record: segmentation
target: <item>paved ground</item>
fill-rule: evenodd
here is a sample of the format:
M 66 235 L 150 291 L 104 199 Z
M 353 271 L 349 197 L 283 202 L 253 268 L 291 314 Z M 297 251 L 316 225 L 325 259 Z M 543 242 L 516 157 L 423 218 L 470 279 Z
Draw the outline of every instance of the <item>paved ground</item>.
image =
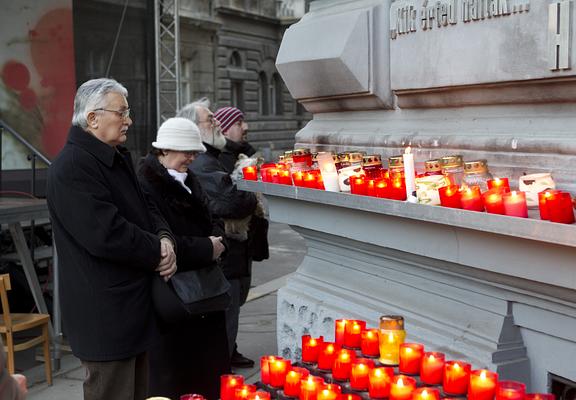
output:
M 296 270 L 297 266 L 301 263 L 306 251 L 302 238 L 287 226 L 273 223 L 270 228 L 269 238 L 270 246 L 270 259 L 263 262 L 254 263 L 253 274 L 253 288 L 250 293 L 247 304 L 241 309 L 240 328 L 238 342 L 240 352 L 256 361 L 256 366 L 252 369 L 243 369 L 236 372 L 245 376 L 247 381 L 257 381 L 259 372 L 258 361 L 261 355 L 277 353 L 276 334 L 276 290 L 284 284 L 287 276 Z M 55 400 L 82 399 L 82 382 L 84 378 L 84 371 L 78 359 L 69 354 L 62 359 L 62 368 L 55 373 L 53 386 L 49 387 L 44 381 L 43 364 L 23 372 L 29 380 L 29 391 L 28 400 Z

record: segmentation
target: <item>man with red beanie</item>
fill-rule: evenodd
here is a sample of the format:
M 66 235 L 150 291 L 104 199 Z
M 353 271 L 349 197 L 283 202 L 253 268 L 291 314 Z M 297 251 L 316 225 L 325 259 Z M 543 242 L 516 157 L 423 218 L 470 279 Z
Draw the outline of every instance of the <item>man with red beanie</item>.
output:
M 240 154 L 244 154 L 249 157 L 255 154 L 256 150 L 247 142 L 248 125 L 245 120 L 245 115 L 241 110 L 235 107 L 224 107 L 219 109 L 214 113 L 214 117 L 220 124 L 221 131 L 226 138 L 226 145 L 219 157 L 220 161 L 229 173 L 233 172 L 237 161 Z

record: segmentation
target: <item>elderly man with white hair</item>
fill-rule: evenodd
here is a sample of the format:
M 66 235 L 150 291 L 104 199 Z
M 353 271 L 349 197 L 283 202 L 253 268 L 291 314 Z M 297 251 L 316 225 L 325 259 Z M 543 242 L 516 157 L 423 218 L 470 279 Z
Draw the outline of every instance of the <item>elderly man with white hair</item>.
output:
M 109 79 L 93 79 L 80 86 L 75 97 L 72 124 L 66 144 L 48 171 L 47 198 L 59 260 L 63 327 L 73 352 L 88 370 L 84 386 L 84 398 L 88 400 L 138 400 L 147 398 L 147 349 L 157 334 L 151 296 L 152 280 L 160 276 L 167 280 L 176 272 L 176 261 L 173 247 L 174 239 L 166 222 L 142 191 L 135 174 L 130 154 L 122 145 L 126 142 L 128 129 L 132 123 L 126 89 L 116 81 Z

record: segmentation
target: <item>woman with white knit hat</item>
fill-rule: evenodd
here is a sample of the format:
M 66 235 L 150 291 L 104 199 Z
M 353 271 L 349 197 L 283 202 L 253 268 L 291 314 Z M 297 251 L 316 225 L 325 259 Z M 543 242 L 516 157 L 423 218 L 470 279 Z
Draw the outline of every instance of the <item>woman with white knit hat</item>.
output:
M 139 179 L 143 188 L 150 196 L 170 227 L 175 238 L 178 272 L 206 268 L 220 268 L 219 259 L 225 248 L 223 241 L 223 227 L 213 220 L 209 211 L 207 198 L 197 178 L 188 168 L 198 153 L 205 151 L 197 124 L 185 118 L 170 118 L 159 127 L 156 140 L 152 143 L 153 149 L 143 161 L 139 170 Z M 199 316 L 190 317 L 183 321 L 162 322 L 162 335 L 150 352 L 149 396 L 164 396 L 175 399 L 186 393 L 198 393 L 209 399 L 219 398 L 219 376 L 230 372 L 230 366 L 224 309 Z

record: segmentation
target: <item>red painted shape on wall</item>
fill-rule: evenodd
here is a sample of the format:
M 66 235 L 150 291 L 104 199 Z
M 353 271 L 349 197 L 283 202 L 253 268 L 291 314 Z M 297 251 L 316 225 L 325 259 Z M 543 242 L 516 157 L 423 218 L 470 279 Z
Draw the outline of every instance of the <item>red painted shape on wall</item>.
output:
M 27 67 L 23 64 L 17 61 L 12 60 L 5 63 L 2 69 L 1 77 L 4 83 L 7 87 L 16 91 L 21 91 L 27 88 L 30 82 L 30 73 Z
M 44 126 L 42 132 L 43 151 L 50 156 L 56 155 L 64 144 L 71 121 L 73 110 L 73 104 L 76 88 L 73 37 L 73 18 L 71 9 L 55 9 L 48 12 L 41 17 L 36 25 L 29 33 L 31 55 L 33 63 L 40 76 L 42 86 L 46 89 L 46 95 L 43 95 L 40 101 L 44 119 Z M 31 101 L 30 97 L 25 101 Z

